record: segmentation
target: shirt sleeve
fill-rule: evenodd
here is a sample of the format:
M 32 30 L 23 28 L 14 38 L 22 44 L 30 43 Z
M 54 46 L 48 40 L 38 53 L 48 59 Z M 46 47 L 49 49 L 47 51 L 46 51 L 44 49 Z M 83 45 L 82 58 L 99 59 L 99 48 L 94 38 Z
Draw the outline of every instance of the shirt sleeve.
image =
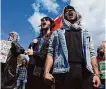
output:
M 90 54 L 90 58 L 96 58 L 96 55 L 93 42 L 92 38 L 90 34 L 91 33 L 88 33 L 89 39 L 89 46 Z
M 52 56 L 53 56 L 54 46 L 55 48 L 56 42 L 56 35 L 57 31 L 54 31 L 51 36 L 49 40 L 49 44 L 48 48 L 47 55 Z

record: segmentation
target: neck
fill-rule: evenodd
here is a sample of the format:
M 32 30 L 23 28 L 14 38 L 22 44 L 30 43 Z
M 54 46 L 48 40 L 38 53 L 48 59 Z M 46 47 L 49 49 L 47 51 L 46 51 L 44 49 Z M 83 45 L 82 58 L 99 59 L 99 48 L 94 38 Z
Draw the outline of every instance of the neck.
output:
M 70 20 L 70 23 L 73 24 L 76 22 L 76 18 L 75 20 Z
M 48 35 L 50 32 L 50 28 L 46 29 L 43 29 L 43 35 Z
M 49 28 L 46 33 L 47 34 L 51 33 L 50 32 L 50 28 Z

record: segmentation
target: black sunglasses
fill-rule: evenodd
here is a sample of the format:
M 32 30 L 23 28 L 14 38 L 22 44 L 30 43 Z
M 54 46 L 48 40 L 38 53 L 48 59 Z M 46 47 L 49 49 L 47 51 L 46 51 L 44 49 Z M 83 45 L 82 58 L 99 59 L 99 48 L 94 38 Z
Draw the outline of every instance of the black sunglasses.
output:
M 50 19 L 48 18 L 42 18 L 41 21 L 47 20 L 45 21 L 50 21 Z

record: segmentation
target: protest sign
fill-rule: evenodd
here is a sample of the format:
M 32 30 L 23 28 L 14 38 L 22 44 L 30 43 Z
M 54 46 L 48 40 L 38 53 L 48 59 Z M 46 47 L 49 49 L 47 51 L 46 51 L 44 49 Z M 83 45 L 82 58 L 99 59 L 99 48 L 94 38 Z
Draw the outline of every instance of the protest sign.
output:
M 0 40 L 0 62 L 5 63 L 10 49 L 11 47 L 11 41 L 4 40 Z

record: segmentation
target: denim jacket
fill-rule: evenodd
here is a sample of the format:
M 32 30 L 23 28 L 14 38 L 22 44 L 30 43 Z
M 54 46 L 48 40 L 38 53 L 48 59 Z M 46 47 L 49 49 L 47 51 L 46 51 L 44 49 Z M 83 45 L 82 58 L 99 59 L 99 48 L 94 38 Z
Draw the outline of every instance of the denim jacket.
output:
M 54 63 L 53 66 L 53 74 L 60 73 L 64 73 L 69 71 L 68 56 L 69 55 L 68 52 L 66 44 L 65 36 L 64 34 L 65 30 L 56 30 L 58 31 L 54 31 L 53 34 L 52 34 L 49 42 L 50 42 L 49 44 L 48 51 L 47 55 L 52 56 L 53 56 Z M 94 57 L 95 57 L 95 53 L 93 45 L 91 36 L 89 35 L 88 31 L 82 31 L 82 40 L 83 52 L 84 58 L 86 62 L 86 65 L 87 69 L 93 73 L 93 71 L 91 63 L 91 58 Z

